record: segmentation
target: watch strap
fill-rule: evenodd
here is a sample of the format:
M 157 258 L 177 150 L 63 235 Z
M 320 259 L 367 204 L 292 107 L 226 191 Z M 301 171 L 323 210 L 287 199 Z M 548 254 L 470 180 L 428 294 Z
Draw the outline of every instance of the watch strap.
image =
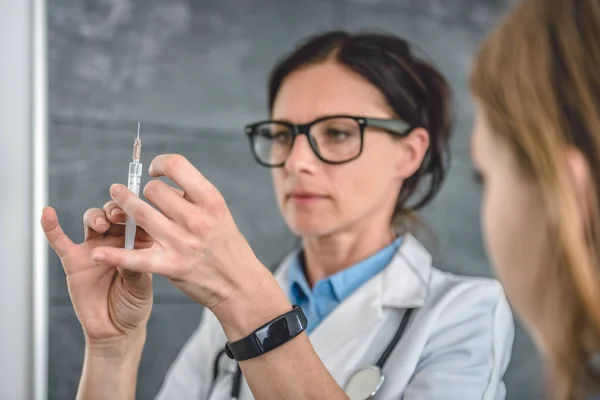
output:
M 290 341 L 304 331 L 307 327 L 307 319 L 300 306 L 294 305 L 291 311 L 285 313 L 260 327 L 246 337 L 235 342 L 228 342 L 225 347 L 226 355 L 230 358 L 239 361 L 247 360 L 264 354 Z

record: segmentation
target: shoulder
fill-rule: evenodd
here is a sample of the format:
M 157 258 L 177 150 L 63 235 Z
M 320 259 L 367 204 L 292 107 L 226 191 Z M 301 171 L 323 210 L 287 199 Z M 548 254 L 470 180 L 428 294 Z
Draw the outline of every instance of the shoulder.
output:
M 446 311 L 477 312 L 481 311 L 492 312 L 496 310 L 507 311 L 511 319 L 512 318 L 503 288 L 499 281 L 490 278 L 460 275 L 442 271 L 433 265 L 430 252 L 412 235 L 407 235 L 404 244 L 401 249 L 401 256 L 397 260 L 397 264 L 392 265 L 394 269 L 388 273 L 395 283 L 404 279 L 419 292 L 423 309 L 434 318 L 439 314 Z M 448 318 L 459 317 L 451 313 Z M 412 278 L 407 280 L 405 276 Z
M 405 394 L 406 399 L 421 398 L 424 387 L 435 388 L 428 391 L 428 397 L 442 398 L 481 399 L 489 400 L 504 398 L 505 388 L 502 378 L 510 361 L 514 336 L 514 322 L 503 289 L 499 282 L 493 279 L 461 276 L 451 274 L 432 268 L 430 276 L 428 292 L 422 308 L 417 311 L 414 323 L 419 327 L 418 332 L 412 332 L 416 341 L 421 340 L 418 365 Z
M 514 321 L 511 309 L 502 286 L 499 281 L 490 278 L 461 276 L 441 271 L 436 268 L 432 268 L 429 285 L 429 289 L 424 306 L 428 311 L 433 330 L 441 332 L 454 329 L 459 329 L 475 331 L 503 337 L 503 341 L 507 344 L 512 343 L 514 332 Z
M 441 271 L 432 266 L 429 285 L 428 301 L 438 303 L 442 306 L 450 306 L 456 303 L 478 304 L 487 305 L 488 307 L 495 308 L 499 306 L 508 305 L 503 287 L 498 280 L 494 279 L 481 277 L 463 276 Z

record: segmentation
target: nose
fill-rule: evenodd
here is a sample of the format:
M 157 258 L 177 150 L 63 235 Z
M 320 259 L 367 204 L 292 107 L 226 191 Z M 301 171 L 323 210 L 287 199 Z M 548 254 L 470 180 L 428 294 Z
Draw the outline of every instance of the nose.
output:
M 319 160 L 316 156 L 312 148 L 306 135 L 298 135 L 295 139 L 292 147 L 284 165 L 285 172 L 294 173 L 313 173 L 317 167 Z

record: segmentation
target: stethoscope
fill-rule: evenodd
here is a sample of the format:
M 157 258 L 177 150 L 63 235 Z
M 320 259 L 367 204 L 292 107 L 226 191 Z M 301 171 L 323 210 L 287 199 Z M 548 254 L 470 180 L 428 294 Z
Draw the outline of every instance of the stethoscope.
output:
M 404 333 L 414 309 L 410 308 L 405 311 L 397 330 L 392 339 L 379 358 L 375 365 L 363 368 L 354 373 L 349 379 L 344 387 L 344 391 L 351 400 L 371 400 L 383 385 L 385 377 L 382 370 L 389 357 L 399 342 Z M 239 399 L 242 377 L 241 369 L 238 363 L 232 382 L 230 395 L 232 400 Z M 219 362 L 225 351 L 223 348 L 216 356 L 213 367 L 213 386 L 219 373 Z

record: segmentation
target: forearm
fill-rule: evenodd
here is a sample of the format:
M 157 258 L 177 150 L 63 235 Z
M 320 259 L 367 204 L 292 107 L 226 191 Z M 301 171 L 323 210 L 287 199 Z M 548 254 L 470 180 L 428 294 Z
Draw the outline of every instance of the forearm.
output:
M 86 344 L 85 355 L 83 369 L 77 396 L 78 400 L 102 400 L 106 399 L 123 400 L 134 400 L 135 396 L 138 370 L 145 338 L 145 332 L 133 341 L 125 344 Z
M 246 380 L 255 398 L 259 400 L 282 399 L 348 399 L 319 358 L 311 344 L 306 333 L 302 333 L 291 341 L 261 356 L 240 363 Z M 279 286 L 271 276 L 265 276 L 260 279 L 254 279 L 252 285 L 247 284 L 235 298 L 228 302 L 227 306 L 217 310 L 215 314 L 221 323 L 229 341 L 236 341 L 246 336 L 265 323 L 290 310 L 291 304 Z
M 315 352 L 306 334 L 304 333 L 286 344 L 260 357 L 240 363 L 245 377 L 256 399 L 264 400 L 279 399 L 297 400 L 302 399 L 318 399 L 347 400 L 348 398 L 332 377 Z

